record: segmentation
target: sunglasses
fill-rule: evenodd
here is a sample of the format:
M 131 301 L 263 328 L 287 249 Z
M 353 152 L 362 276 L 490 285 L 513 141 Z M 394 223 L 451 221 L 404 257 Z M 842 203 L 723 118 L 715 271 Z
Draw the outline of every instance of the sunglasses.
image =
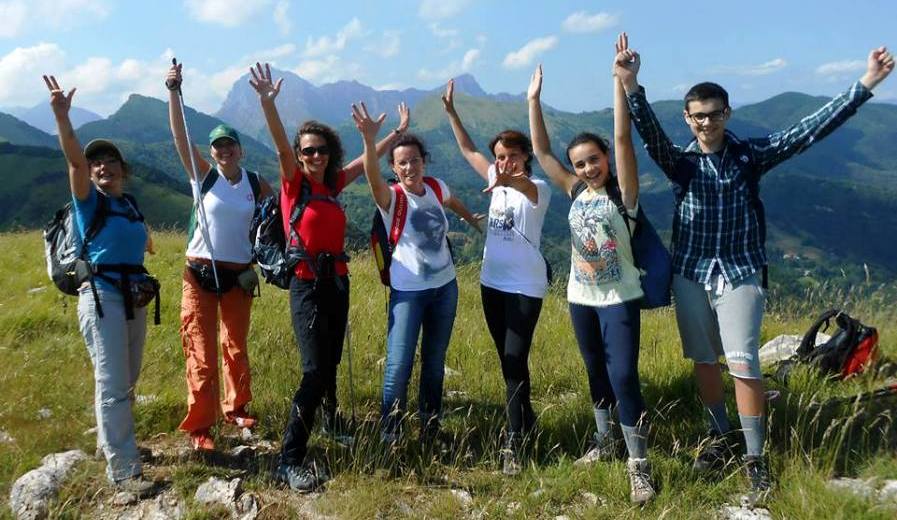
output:
M 305 147 L 300 149 L 299 152 L 304 156 L 309 157 L 313 156 L 317 153 L 319 155 L 330 155 L 330 148 L 326 145 L 316 147 L 312 146 Z

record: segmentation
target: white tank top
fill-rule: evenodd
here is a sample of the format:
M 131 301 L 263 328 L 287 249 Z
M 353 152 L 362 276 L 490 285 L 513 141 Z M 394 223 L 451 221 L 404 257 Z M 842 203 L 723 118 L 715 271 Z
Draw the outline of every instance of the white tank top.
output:
M 203 197 L 203 202 L 207 218 L 209 233 L 216 260 L 237 263 L 250 263 L 252 256 L 252 246 L 250 242 L 249 233 L 255 206 L 255 202 L 247 172 L 241 168 L 239 182 L 232 186 L 219 170 L 219 177 Z M 211 259 L 198 223 L 189 241 L 186 256 Z

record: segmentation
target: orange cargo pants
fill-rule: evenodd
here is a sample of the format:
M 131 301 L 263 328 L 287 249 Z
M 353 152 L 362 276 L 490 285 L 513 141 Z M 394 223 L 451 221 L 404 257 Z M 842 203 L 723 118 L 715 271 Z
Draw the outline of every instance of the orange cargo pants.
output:
M 187 399 L 188 407 L 187 415 L 179 426 L 180 430 L 190 432 L 209 428 L 215 424 L 219 410 L 226 415 L 240 409 L 252 399 L 250 385 L 251 380 L 247 344 L 252 297 L 237 285 L 219 298 L 215 293 L 202 289 L 189 269 L 185 268 L 183 276 L 181 311 L 181 335 L 186 364 Z M 224 395 L 219 404 L 218 351 L 216 338 L 219 304 L 220 308 L 220 339 L 223 362 Z

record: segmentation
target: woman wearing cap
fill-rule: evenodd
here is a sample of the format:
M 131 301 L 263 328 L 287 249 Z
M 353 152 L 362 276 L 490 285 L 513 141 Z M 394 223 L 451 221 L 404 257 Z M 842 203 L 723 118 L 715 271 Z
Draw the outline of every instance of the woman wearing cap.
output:
M 541 231 L 552 192 L 544 180 L 531 178 L 532 145 L 526 135 L 516 130 L 506 130 L 493 137 L 489 147 L 495 159 L 494 163 L 478 151 L 465 129 L 453 103 L 453 81 L 449 81 L 443 103 L 460 151 L 470 165 L 487 183 L 491 198 L 481 274 L 481 298 L 486 321 L 497 350 L 506 387 L 507 427 L 504 446 L 501 451 L 502 470 L 505 475 L 515 475 L 521 471 L 520 448 L 523 439 L 535 426 L 535 416 L 531 404 L 528 359 L 534 332 L 548 285 L 548 265 L 540 250 Z
M 171 129 L 177 151 L 189 179 L 193 178 L 195 165 L 205 215 L 192 214 L 188 234 L 187 259 L 182 279 L 181 332 L 186 369 L 188 411 L 179 428 L 189 433 L 192 447 L 197 450 L 214 450 L 214 442 L 209 432 L 222 411 L 225 422 L 246 428 L 254 427 L 257 421 L 245 410 L 252 397 L 247 341 L 253 292 L 258 281 L 252 266 L 252 245 L 250 239 L 250 226 L 257 198 L 274 193 L 267 182 L 256 173 L 245 170 L 241 165 L 243 153 L 237 131 L 226 125 L 218 125 L 209 135 L 211 164 L 206 161 L 196 146 L 188 143 L 178 91 L 181 84 L 181 64 L 171 66 L 166 78 L 166 85 L 169 89 L 169 112 Z M 220 308 L 220 334 L 224 395 L 219 399 L 217 331 Z
M 320 486 L 326 478 L 312 461 L 306 461 L 307 444 L 316 411 L 324 397 L 331 399 L 335 396 L 336 376 L 348 319 L 349 301 L 349 282 L 344 245 L 346 215 L 336 198 L 344 188 L 363 173 L 362 162 L 359 157 L 343 167 L 343 150 L 338 135 L 326 125 L 311 120 L 301 124 L 291 145 L 274 103 L 284 80 L 272 81 L 270 66 L 255 65 L 250 83 L 257 92 L 280 164 L 281 184 L 280 198 L 286 236 L 290 236 L 289 220 L 295 206 L 304 207 L 294 229 L 309 259 L 298 263 L 290 287 L 290 307 L 293 326 L 300 353 L 303 375 L 290 407 L 289 419 L 284 435 L 279 464 L 274 473 L 275 479 L 296 490 L 307 491 Z M 377 144 L 377 155 L 382 155 L 390 144 L 404 132 L 408 125 L 408 110 L 400 104 L 400 122 L 397 128 Z
M 76 229 L 82 240 L 88 235 L 86 253 L 94 275 L 91 282 L 85 282 L 79 290 L 78 314 L 80 327 L 94 368 L 95 388 L 95 407 L 98 443 L 107 461 L 107 476 L 118 488 L 143 496 L 152 491 L 154 484 L 143 477 L 141 463 L 135 436 L 132 408 L 135 386 L 140 372 L 146 329 L 146 307 L 134 304 L 132 286 L 145 278 L 143 266 L 144 252 L 148 245 L 148 233 L 133 199 L 122 191 L 129 169 L 119 150 L 110 141 L 94 140 L 82 151 L 68 116 L 75 88 L 66 95 L 53 76 L 43 76 L 51 94 L 50 103 L 56 120 L 60 144 L 67 163 Z M 89 233 L 96 217 L 103 208 L 105 204 L 105 219 L 98 231 Z M 116 264 L 120 272 L 103 269 Z

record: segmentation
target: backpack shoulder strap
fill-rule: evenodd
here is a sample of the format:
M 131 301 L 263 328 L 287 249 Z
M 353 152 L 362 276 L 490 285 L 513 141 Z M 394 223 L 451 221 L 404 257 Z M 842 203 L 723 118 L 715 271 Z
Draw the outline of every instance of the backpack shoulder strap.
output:
M 618 185 L 614 184 L 607 189 L 608 198 L 613 202 L 616 207 L 618 212 L 623 219 L 631 239 L 633 232 L 629 221 L 636 220 L 631 217 L 622 200 L 622 194 Z
M 202 181 L 201 187 L 200 191 L 201 195 L 205 195 L 213 186 L 218 179 L 220 175 L 217 170 L 213 165 Z
M 394 212 L 389 233 L 389 243 L 392 249 L 396 246 L 403 231 L 407 214 L 407 206 L 408 208 L 407 198 L 403 190 L 399 184 L 393 184 L 391 187 L 395 194 L 395 203 Z
M 261 186 L 258 173 L 252 171 L 246 170 L 247 178 L 249 182 L 253 197 L 256 202 L 260 201 L 261 191 Z
M 815 347 L 815 342 L 817 334 L 823 325 L 828 326 L 830 319 L 838 315 L 840 311 L 836 309 L 830 309 L 822 313 L 822 314 L 806 332 L 796 352 L 798 358 L 804 358 L 810 354 L 811 354 Z
M 576 199 L 581 193 L 587 189 L 586 183 L 582 181 L 578 181 L 572 188 L 569 194 L 571 201 Z
M 436 179 L 432 177 L 424 176 L 422 180 L 428 186 L 433 190 L 440 205 L 444 204 L 443 203 L 443 196 L 441 187 L 439 183 Z
M 126 202 L 130 205 L 137 215 L 137 220 L 143 223 L 145 219 L 143 214 L 140 211 L 136 199 L 132 194 L 128 193 L 123 193 L 122 195 Z

